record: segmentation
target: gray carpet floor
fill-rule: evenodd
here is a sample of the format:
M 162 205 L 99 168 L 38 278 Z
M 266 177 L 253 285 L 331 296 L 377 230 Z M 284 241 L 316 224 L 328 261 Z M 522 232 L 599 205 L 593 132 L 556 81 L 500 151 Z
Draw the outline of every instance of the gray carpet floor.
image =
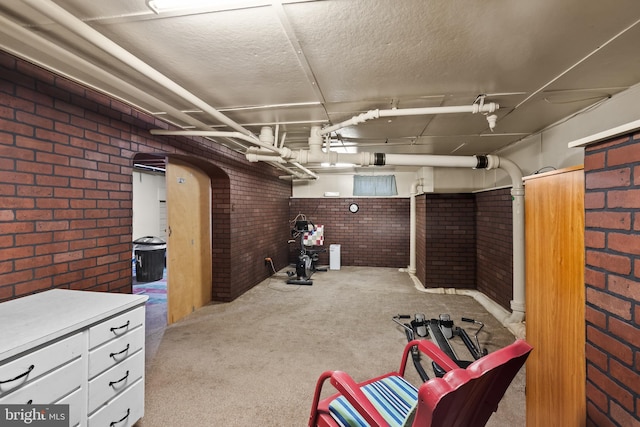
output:
M 316 379 L 324 370 L 344 370 L 357 381 L 398 369 L 406 338 L 402 328 L 392 321 L 393 315 L 423 313 L 429 318 L 436 318 L 441 314 L 449 314 L 457 326 L 464 327 L 473 337 L 474 327 L 460 321 L 461 316 L 474 318 L 486 324 L 479 336 L 481 344 L 491 352 L 514 341 L 513 335 L 471 297 L 455 295 L 439 295 L 420 292 L 408 274 L 389 268 L 345 267 L 341 269 L 313 274 L 313 286 L 286 285 L 284 271 L 274 275 L 232 302 L 211 304 L 165 329 L 162 325 L 161 313 L 150 312 L 147 324 L 147 365 L 145 417 L 135 425 L 141 427 L 220 426 L 298 427 L 307 425 Z M 489 422 L 488 426 L 525 426 L 524 371 L 523 367 Z M 453 342 L 460 359 L 472 360 L 458 337 Z M 414 368 L 410 366 L 406 369 L 414 383 L 418 383 Z

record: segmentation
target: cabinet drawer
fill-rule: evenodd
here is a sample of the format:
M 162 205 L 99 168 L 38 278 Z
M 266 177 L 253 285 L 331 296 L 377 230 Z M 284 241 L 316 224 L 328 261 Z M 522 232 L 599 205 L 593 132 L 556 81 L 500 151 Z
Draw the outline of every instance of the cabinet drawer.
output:
M 103 404 L 117 395 L 127 390 L 128 387 L 144 376 L 144 351 L 139 351 L 116 366 L 100 375 L 89 382 L 89 405 L 88 412 L 91 413 L 97 409 Z
M 98 324 L 90 328 L 89 333 L 89 348 L 91 349 L 101 344 L 123 335 L 139 326 L 144 324 L 145 316 L 145 308 L 143 306 L 119 315 Z
M 144 338 L 145 340 L 144 330 L 141 326 L 122 336 L 112 340 L 103 345 L 92 350 L 89 355 L 89 378 L 92 378 L 104 371 L 121 362 L 144 347 Z
M 57 369 L 28 383 L 3 397 L 0 400 L 0 404 L 25 404 L 29 402 L 36 404 L 49 404 L 54 402 L 76 389 L 80 388 L 83 381 L 83 377 L 84 367 L 82 358 L 77 358 L 72 362 Z
M 130 427 L 144 415 L 144 380 L 140 378 L 137 382 L 100 409 L 94 414 L 89 417 L 88 427 Z
M 58 401 L 53 403 L 58 404 L 69 404 L 69 426 L 73 427 L 78 425 L 81 423 L 81 419 L 83 403 L 84 389 L 79 389 L 71 394 L 64 397 Z
M 0 401 L 6 395 L 12 391 L 22 387 L 35 380 L 39 377 L 56 368 L 65 364 L 81 355 L 85 346 L 82 334 L 78 333 L 65 339 L 61 340 L 0 366 Z

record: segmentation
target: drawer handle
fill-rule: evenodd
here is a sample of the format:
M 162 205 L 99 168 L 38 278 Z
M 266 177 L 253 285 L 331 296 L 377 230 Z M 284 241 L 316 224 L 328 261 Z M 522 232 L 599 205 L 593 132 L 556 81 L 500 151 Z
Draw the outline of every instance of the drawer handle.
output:
M 110 423 L 110 427 L 112 427 L 122 422 L 128 418 L 130 414 L 130 408 L 128 408 L 127 411 L 126 415 L 124 417 L 117 421 L 113 421 Z
M 128 351 L 130 347 L 130 344 L 127 344 L 126 348 L 119 352 L 114 352 L 110 353 L 109 357 L 115 358 L 114 356 L 120 355 Z
M 125 376 L 119 380 L 115 381 L 111 381 L 109 382 L 109 386 L 111 386 L 111 387 L 126 380 L 127 379 L 129 375 L 129 371 L 127 369 Z M 120 422 L 119 420 L 118 422 Z
M 36 366 L 32 365 L 26 371 L 19 375 L 14 378 L 7 380 L 0 381 L 0 385 L 1 384 L 12 382 L 20 379 L 28 375 L 35 367 Z
M 110 331 L 114 333 L 119 330 L 124 328 L 128 328 L 130 321 L 127 321 L 126 324 L 123 325 L 118 327 L 114 327 L 110 328 Z

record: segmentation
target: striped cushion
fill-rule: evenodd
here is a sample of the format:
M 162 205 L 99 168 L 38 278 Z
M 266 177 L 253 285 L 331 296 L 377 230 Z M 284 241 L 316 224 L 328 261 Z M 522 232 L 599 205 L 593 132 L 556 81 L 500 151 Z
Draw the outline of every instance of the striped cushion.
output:
M 415 407 L 417 400 L 417 389 L 401 377 L 397 376 L 390 376 L 364 386 L 361 389 L 376 409 L 392 427 L 398 427 L 403 426 L 405 421 Z M 329 406 L 331 416 L 342 427 L 367 427 L 370 425 L 366 421 L 354 408 L 343 395 L 332 401 Z

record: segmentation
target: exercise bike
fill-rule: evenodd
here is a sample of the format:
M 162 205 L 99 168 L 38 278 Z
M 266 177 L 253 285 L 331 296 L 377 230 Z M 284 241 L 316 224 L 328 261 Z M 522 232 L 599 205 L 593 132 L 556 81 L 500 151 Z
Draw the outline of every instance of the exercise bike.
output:
M 408 323 L 401 322 L 400 319 L 411 319 L 411 315 L 404 315 L 398 314 L 391 319 L 404 329 L 408 341 L 415 339 L 425 338 L 430 337 L 435 344 L 461 368 L 465 368 L 474 361 L 462 360 L 458 357 L 449 340 L 453 339 L 455 336 L 459 336 L 473 359 L 476 360 L 488 354 L 488 350 L 481 347 L 477 336 L 484 327 L 483 323 L 470 318 L 462 317 L 461 320 L 479 326 L 474 335 L 475 343 L 471 339 L 468 333 L 462 328 L 456 327 L 448 314 L 440 314 L 439 318 L 427 320 L 424 314 L 417 313 L 412 320 Z M 416 345 L 411 350 L 412 359 L 414 366 L 422 381 L 427 381 L 429 377 L 421 363 L 421 354 Z M 436 377 L 442 377 L 446 372 L 434 362 L 432 362 L 432 368 Z
M 300 240 L 300 251 L 295 266 L 295 271 L 288 271 L 287 275 L 291 278 L 286 281 L 287 284 L 298 285 L 312 285 L 311 275 L 317 271 L 327 271 L 327 267 L 318 267 L 317 262 L 319 259 L 319 253 L 325 252 L 327 249 L 312 249 L 305 247 L 304 240 L 305 233 L 312 232 L 316 229 L 315 225 L 311 222 L 305 219 L 296 219 L 294 227 L 291 231 L 292 238 L 288 243 L 294 243 L 298 237 Z

